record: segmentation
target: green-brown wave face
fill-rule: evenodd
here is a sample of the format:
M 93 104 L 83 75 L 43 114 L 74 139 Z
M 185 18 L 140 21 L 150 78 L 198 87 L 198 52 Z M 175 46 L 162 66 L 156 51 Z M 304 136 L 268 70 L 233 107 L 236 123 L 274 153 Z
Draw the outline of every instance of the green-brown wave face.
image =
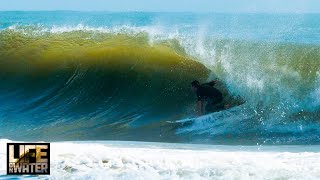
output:
M 121 130 L 129 127 L 140 127 L 151 122 L 156 122 L 175 119 L 191 113 L 195 100 L 194 94 L 190 91 L 190 82 L 196 79 L 203 81 L 208 78 L 209 70 L 186 55 L 176 41 L 162 41 L 155 43 L 150 43 L 146 34 L 113 34 L 94 32 L 75 31 L 62 33 L 24 33 L 17 31 L 5 30 L 0 33 L 1 100 L 6 103 L 2 106 L 4 127 L 19 122 L 16 128 L 27 134 L 25 138 L 37 138 L 40 133 L 43 138 L 64 139 L 104 139 L 113 138 L 113 133 L 117 132 L 118 140 L 128 135 L 121 135 Z M 19 137 L 12 129 L 6 128 L 0 131 L 13 137 Z

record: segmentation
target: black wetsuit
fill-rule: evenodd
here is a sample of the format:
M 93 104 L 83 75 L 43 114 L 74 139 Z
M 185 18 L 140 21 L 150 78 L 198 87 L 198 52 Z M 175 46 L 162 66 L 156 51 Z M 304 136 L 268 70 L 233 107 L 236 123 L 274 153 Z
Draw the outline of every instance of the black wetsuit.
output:
M 196 94 L 197 94 L 198 101 L 207 101 L 207 104 L 205 109 L 207 114 L 208 111 L 209 112 L 218 111 L 222 109 L 223 109 L 222 100 L 223 102 L 223 97 L 221 92 L 217 89 L 213 87 L 211 86 L 213 85 L 206 83 L 208 84 L 203 84 L 198 87 L 197 90 Z

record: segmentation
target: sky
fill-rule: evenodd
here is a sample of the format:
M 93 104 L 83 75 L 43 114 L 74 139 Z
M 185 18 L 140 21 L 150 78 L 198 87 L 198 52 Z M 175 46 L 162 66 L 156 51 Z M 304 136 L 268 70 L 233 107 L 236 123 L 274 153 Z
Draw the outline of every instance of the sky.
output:
M 0 0 L 0 11 L 23 10 L 32 10 L 36 11 L 41 10 L 65 10 L 88 11 L 134 11 L 179 12 L 229 12 L 236 13 L 247 12 L 251 13 L 260 12 L 295 13 L 320 13 L 320 0 Z

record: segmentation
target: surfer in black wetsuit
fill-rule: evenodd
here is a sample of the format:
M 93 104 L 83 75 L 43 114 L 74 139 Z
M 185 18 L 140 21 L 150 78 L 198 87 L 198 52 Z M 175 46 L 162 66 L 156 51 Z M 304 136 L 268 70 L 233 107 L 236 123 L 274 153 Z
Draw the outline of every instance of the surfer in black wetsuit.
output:
M 212 81 L 208 83 L 201 84 L 196 80 L 191 83 L 192 89 L 196 94 L 197 95 L 198 105 L 198 114 L 200 117 L 203 113 L 203 103 L 206 102 L 207 102 L 207 104 L 205 108 L 205 113 L 213 112 L 218 111 L 224 109 L 224 106 L 222 102 L 223 101 L 223 97 L 221 92 L 217 89 L 213 87 L 216 83 L 216 81 Z

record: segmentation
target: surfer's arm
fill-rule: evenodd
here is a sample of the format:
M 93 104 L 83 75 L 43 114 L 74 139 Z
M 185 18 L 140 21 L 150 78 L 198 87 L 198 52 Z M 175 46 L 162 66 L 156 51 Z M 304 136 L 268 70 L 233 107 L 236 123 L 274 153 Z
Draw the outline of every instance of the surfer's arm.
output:
M 198 102 L 198 115 L 201 116 L 202 114 L 202 102 L 200 99 Z
M 207 83 L 202 84 L 204 85 L 214 86 L 218 81 L 216 80 L 214 80 Z

